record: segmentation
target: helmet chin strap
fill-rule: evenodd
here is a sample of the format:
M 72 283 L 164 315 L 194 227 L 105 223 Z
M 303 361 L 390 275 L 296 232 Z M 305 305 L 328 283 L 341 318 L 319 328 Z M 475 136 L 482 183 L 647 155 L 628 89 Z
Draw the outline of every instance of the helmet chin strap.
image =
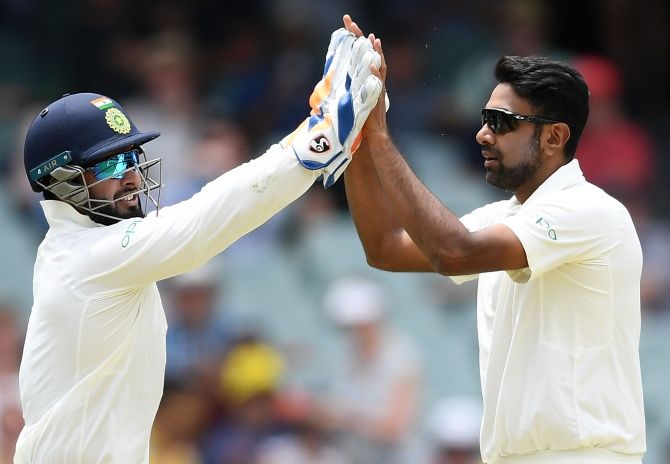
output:
M 104 179 L 87 185 L 84 175 L 85 169 L 79 166 L 73 165 L 61 166 L 50 172 L 51 182 L 47 185 L 37 181 L 40 186 L 51 193 L 60 200 L 70 204 L 90 217 L 95 221 L 108 225 L 110 221 L 101 221 L 95 219 L 102 217 L 113 220 L 114 223 L 127 218 L 101 211 L 104 207 L 114 204 L 129 195 L 143 194 L 144 198 L 140 200 L 141 209 L 146 215 L 148 205 L 152 203 L 157 213 L 160 207 L 160 194 L 162 186 L 161 158 L 157 158 L 127 169 L 123 172 L 135 171 L 139 174 L 141 179 L 140 188 L 113 200 L 109 200 L 92 198 L 89 189 L 93 186 L 110 179 Z M 157 167 L 158 181 L 148 175 L 148 170 L 153 167 Z M 152 193 L 157 190 L 155 199 Z

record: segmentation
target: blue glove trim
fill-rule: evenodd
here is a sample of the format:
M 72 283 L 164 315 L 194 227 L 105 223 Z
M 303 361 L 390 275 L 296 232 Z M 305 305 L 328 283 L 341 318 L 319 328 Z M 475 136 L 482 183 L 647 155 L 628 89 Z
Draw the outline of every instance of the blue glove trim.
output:
M 344 164 L 347 163 L 348 159 L 344 158 L 341 162 L 337 167 L 336 169 L 331 172 L 333 173 L 329 175 L 324 184 L 324 188 L 328 188 L 332 186 L 336 180 L 335 175 Z
M 291 147 L 294 152 L 295 157 L 301 165 L 307 169 L 312 170 L 317 170 L 325 168 L 327 166 L 343 152 L 341 150 L 328 159 L 323 162 L 312 160 L 302 160 L 298 155 L 295 148 Z
M 323 76 L 325 77 L 330 67 L 335 56 L 335 54 L 334 54 L 329 57 L 327 57 L 324 67 Z M 341 42 L 346 38 L 346 35 L 342 36 L 341 36 L 335 45 L 333 49 L 334 50 L 336 50 Z
M 318 115 L 314 115 L 310 116 L 308 124 L 308 129 L 310 130 L 317 124 L 323 121 L 323 111 L 320 107 L 320 111 Z
M 346 93 L 340 100 L 338 103 L 338 139 L 343 146 L 345 141 L 351 132 L 354 124 L 354 110 L 352 97 L 350 93 Z
M 333 56 L 328 57 L 324 65 L 324 67 L 323 76 L 325 77 L 331 65 L 334 58 L 334 54 Z
M 324 168 L 327 164 L 322 163 L 315 161 L 305 161 L 301 160 L 298 158 L 299 163 L 304 167 L 307 169 L 312 170 L 318 170 Z

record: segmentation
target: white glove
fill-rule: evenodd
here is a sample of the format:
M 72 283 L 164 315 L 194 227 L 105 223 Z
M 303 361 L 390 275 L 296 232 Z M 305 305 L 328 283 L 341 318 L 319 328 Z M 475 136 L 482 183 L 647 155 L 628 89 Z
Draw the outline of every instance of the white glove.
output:
M 342 28 L 335 31 L 331 36 L 322 79 L 316 86 L 309 100 L 312 109 L 309 117 L 292 133 L 279 142 L 286 149 L 290 148 L 302 166 L 308 169 L 322 171 L 324 187 L 328 188 L 338 179 L 350 161 L 353 153 L 360 142 L 360 131 L 370 112 L 375 106 L 382 87 L 381 81 L 370 72 L 370 65 L 380 66 L 381 58 L 373 49 L 368 39 L 362 37 L 357 39 L 353 34 Z

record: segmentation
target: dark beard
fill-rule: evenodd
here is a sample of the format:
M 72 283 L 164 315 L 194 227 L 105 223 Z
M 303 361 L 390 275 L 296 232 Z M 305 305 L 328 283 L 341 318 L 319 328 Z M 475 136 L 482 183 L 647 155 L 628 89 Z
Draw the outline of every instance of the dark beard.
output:
M 126 209 L 125 211 L 118 211 L 116 203 L 105 204 L 105 205 L 97 209 L 93 212 L 88 213 L 90 218 L 95 222 L 104 225 L 112 225 L 124 219 L 135 218 L 141 218 L 145 216 L 142 209 L 141 202 L 138 201 L 138 205 L 130 209 Z M 119 219 L 115 219 L 97 214 L 97 213 L 101 213 L 116 217 Z M 119 198 L 125 195 L 118 195 Z
M 498 188 L 508 191 L 514 191 L 530 179 L 540 169 L 539 137 L 540 131 L 536 130 L 532 142 L 527 148 L 518 164 L 514 166 L 508 167 L 504 166 L 499 152 L 494 149 L 489 149 L 495 153 L 500 162 L 498 171 L 487 170 L 486 179 L 488 183 Z

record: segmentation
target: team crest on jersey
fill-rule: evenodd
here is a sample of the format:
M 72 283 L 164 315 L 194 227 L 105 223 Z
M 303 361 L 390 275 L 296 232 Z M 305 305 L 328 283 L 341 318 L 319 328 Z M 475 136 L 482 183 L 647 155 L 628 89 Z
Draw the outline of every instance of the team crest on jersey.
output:
M 330 149 L 331 145 L 327 137 L 323 134 L 319 134 L 311 140 L 310 145 L 310 151 L 317 153 L 322 153 L 326 152 Z
M 107 123 L 111 129 L 120 134 L 128 134 L 131 130 L 130 123 L 128 119 L 118 108 L 113 107 L 108 109 L 105 113 L 105 118 Z

